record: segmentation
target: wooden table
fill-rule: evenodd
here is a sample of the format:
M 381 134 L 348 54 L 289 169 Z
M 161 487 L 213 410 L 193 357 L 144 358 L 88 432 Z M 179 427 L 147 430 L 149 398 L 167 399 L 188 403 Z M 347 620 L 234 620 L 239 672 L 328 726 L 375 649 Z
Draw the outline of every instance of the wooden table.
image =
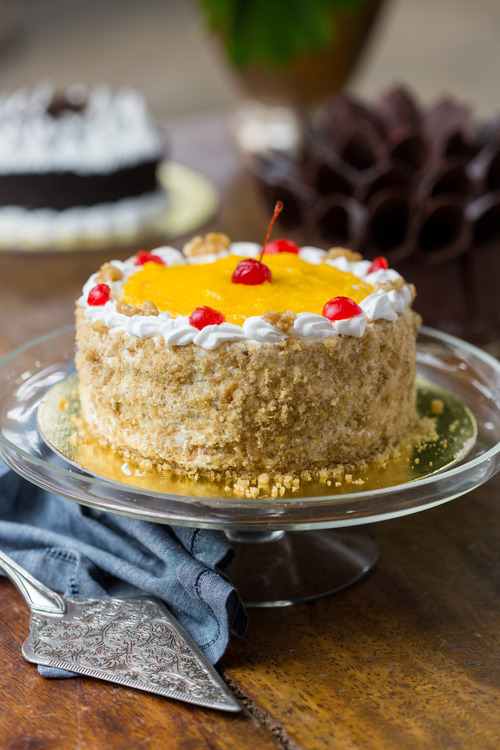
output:
M 424 512 L 374 526 L 382 554 L 375 569 L 358 584 L 334 596 L 294 607 L 250 611 L 249 633 L 243 640 L 232 642 L 219 667 L 245 707 L 240 715 L 225 715 L 87 678 L 50 681 L 41 678 L 34 667 L 23 660 L 20 649 L 28 628 L 28 610 L 17 591 L 5 580 L 0 581 L 0 747 L 17 749 L 68 748 L 233 748 L 340 749 L 498 748 L 500 743 L 500 621 L 498 604 L 500 517 L 498 503 L 500 475 L 477 490 L 453 502 Z M 88 275 L 111 255 L 109 251 L 63 256 L 0 255 L 0 355 L 39 334 L 71 322 L 75 298 Z M 218 187 L 224 200 L 219 214 L 208 226 L 225 231 L 234 239 L 262 240 L 266 219 L 219 115 L 170 124 L 173 157 L 204 172 Z

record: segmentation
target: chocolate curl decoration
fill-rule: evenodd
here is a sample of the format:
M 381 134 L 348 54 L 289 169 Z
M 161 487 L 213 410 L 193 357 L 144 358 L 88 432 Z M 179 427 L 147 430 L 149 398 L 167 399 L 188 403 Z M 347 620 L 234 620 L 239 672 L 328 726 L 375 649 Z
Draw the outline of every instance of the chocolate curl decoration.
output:
M 473 226 L 473 241 L 476 252 L 465 255 L 465 260 L 467 267 L 468 291 L 474 307 L 471 316 L 475 325 L 474 338 L 486 342 L 494 340 L 500 341 L 500 304 L 498 291 L 499 287 L 500 269 L 500 190 L 479 198 L 467 207 L 467 215 Z
M 406 137 L 408 133 L 419 129 L 421 125 L 421 119 L 415 99 L 405 87 L 400 86 L 385 92 L 373 106 L 372 115 L 374 120 L 379 126 L 383 136 L 392 142 L 400 141 L 402 137 Z
M 463 200 L 442 195 L 428 200 L 421 211 L 419 219 L 419 230 L 415 239 L 416 251 L 416 257 L 425 264 L 434 266 L 455 260 L 465 253 L 469 249 L 472 238 L 472 227 L 465 215 Z
M 461 197 L 465 201 L 472 191 L 472 183 L 462 162 L 457 157 L 446 158 L 448 159 L 437 160 L 421 177 L 417 189 L 418 200 L 421 201 L 441 195 L 445 195 Z
M 464 264 L 467 258 L 466 254 L 462 256 L 458 260 L 452 263 L 433 266 L 432 269 L 420 263 L 416 263 L 413 257 L 398 264 L 398 269 L 407 281 L 415 284 L 417 291 L 417 296 L 413 304 L 414 309 L 421 314 L 425 325 L 441 329 L 456 335 L 463 335 L 466 330 L 471 316 L 470 293 L 470 288 Z
M 310 130 L 310 134 L 315 141 L 321 133 L 330 145 L 335 143 L 337 137 L 340 130 L 344 128 L 346 123 L 352 122 L 361 123 L 367 123 L 371 126 L 377 126 L 374 122 L 370 108 L 360 101 L 346 95 L 341 94 L 326 102 L 323 108 L 317 115 L 317 127 Z
M 471 107 L 461 104 L 450 98 L 444 98 L 428 111 L 424 119 L 424 131 L 435 155 L 439 157 L 444 157 L 454 155 L 469 158 L 474 154 L 474 128 Z
M 323 159 L 314 156 L 311 162 L 305 170 L 304 176 L 307 184 L 312 185 L 320 196 L 327 196 L 333 193 L 341 193 L 347 195 L 351 195 L 353 191 L 356 180 L 356 175 L 353 169 L 335 156 L 329 155 Z
M 476 124 L 476 138 L 481 148 L 489 143 L 497 146 L 500 144 L 500 115 L 496 115 Z
M 262 188 L 265 206 L 275 203 L 279 200 L 283 202 L 284 208 L 280 217 L 280 223 L 284 230 L 290 232 L 302 231 L 307 222 L 311 204 L 314 199 L 314 195 L 304 186 L 295 184 L 291 181 L 283 181 L 270 184 L 264 184 Z
M 294 232 L 303 228 L 316 197 L 315 191 L 301 181 L 293 164 L 288 163 L 284 158 L 278 158 L 275 163 L 266 157 L 254 159 L 252 163 L 254 173 L 259 185 L 266 207 L 270 204 L 274 206 L 278 200 L 284 202 L 284 208 L 280 215 L 280 224 L 287 231 Z
M 482 194 L 495 191 L 500 189 L 500 146 L 497 144 L 491 144 L 484 148 L 472 159 L 467 168 L 467 171 L 470 178 L 476 185 L 476 194 Z
M 497 252 L 500 259 L 500 190 L 480 197 L 469 205 L 466 210 L 466 216 L 473 226 L 473 241 L 474 245 L 480 248 L 486 245 L 494 244 L 497 248 Z
M 341 194 L 336 194 L 319 201 L 314 210 L 314 223 L 320 236 L 318 244 L 326 246 L 336 246 L 347 247 L 354 250 L 359 248 L 361 236 L 363 235 L 365 220 L 365 212 L 362 206 L 351 198 Z
M 414 179 L 411 173 L 404 169 L 398 166 L 386 166 L 383 164 L 366 171 L 359 179 L 355 188 L 353 196 L 356 200 L 362 203 L 368 203 L 373 195 L 383 190 L 391 188 L 397 191 L 410 192 Z
M 402 168 L 405 168 L 412 171 L 419 171 L 424 167 L 429 155 L 429 147 L 425 141 L 419 133 L 413 133 L 409 132 L 406 136 L 397 142 L 390 151 L 390 160 Z
M 417 307 L 426 322 L 483 343 L 473 337 L 481 330 L 495 331 L 500 342 L 498 291 L 500 280 L 500 115 L 482 123 L 474 120 L 470 106 L 445 96 L 430 107 L 422 107 L 408 90 L 400 85 L 385 93 L 369 105 L 347 95 L 337 96 L 304 121 L 300 145 L 288 153 L 271 155 L 277 169 L 261 171 L 256 175 L 270 211 L 278 198 L 285 201 L 285 210 L 279 220 L 285 229 L 293 229 L 297 244 L 346 245 L 370 258 L 382 255 L 406 278 L 418 286 Z M 446 293 L 436 309 L 436 299 Z M 489 315 L 486 327 L 483 317 Z
M 480 339 L 484 343 L 495 340 L 500 341 L 500 306 L 498 290 L 498 280 L 500 276 L 500 256 L 497 243 L 489 243 L 482 246 L 478 253 L 462 256 L 466 265 L 467 291 L 469 303 L 469 326 L 474 326 L 474 330 L 469 328 L 469 336 L 473 333 L 475 339 Z
M 377 136 L 375 129 L 364 122 L 353 129 L 345 127 L 338 137 L 336 146 L 338 154 L 341 160 L 358 172 L 371 168 L 382 160 L 387 159 L 388 155 L 387 147 Z
M 372 255 L 384 255 L 391 265 L 411 256 L 415 248 L 410 235 L 410 228 L 412 212 L 412 205 L 409 191 L 396 188 L 388 188 L 373 195 L 367 205 L 366 239 Z

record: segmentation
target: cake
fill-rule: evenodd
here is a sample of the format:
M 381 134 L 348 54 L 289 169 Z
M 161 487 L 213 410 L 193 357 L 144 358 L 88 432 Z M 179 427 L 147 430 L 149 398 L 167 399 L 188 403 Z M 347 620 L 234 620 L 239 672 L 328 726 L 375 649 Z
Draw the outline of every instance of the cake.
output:
M 124 88 L 113 93 L 106 85 L 89 88 L 79 85 L 72 86 L 62 93 L 56 93 L 50 86 L 40 85 L 30 91 L 22 89 L 0 96 L 0 244 L 15 247 L 63 244 L 82 237 L 87 239 L 134 234 L 158 220 L 166 205 L 166 195 L 158 181 L 157 169 L 165 154 L 164 138 L 151 120 L 145 102 L 138 92 Z
M 129 260 L 106 263 L 88 280 L 77 303 L 77 365 L 82 416 L 89 435 L 127 456 L 185 474 L 204 474 L 265 482 L 281 474 L 294 480 L 327 473 L 339 465 L 354 465 L 389 452 L 408 431 L 415 421 L 415 350 L 419 316 L 412 311 L 413 288 L 381 258 L 370 262 L 343 248 L 324 250 L 280 240 L 265 245 L 262 263 L 257 259 L 263 248 L 254 242 L 231 242 L 224 234 L 211 234 L 188 241 L 183 253 L 167 245 L 149 253 L 141 251 Z M 255 279 L 264 266 L 266 280 Z

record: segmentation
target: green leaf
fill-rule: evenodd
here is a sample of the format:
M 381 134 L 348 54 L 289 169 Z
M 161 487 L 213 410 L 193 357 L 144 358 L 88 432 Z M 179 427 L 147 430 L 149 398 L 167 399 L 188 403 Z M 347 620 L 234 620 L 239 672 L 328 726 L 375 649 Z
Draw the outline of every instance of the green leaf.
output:
M 300 54 L 324 49 L 334 41 L 336 30 L 332 17 L 333 11 L 351 12 L 363 5 L 366 0 L 200 0 L 200 5 L 206 16 L 209 29 L 220 32 L 224 40 L 229 58 L 236 66 L 241 67 L 254 63 L 276 68 L 284 66 Z
M 221 30 L 230 27 L 232 24 L 237 5 L 233 0 L 200 0 L 201 7 L 208 21 L 208 27 L 212 30 Z

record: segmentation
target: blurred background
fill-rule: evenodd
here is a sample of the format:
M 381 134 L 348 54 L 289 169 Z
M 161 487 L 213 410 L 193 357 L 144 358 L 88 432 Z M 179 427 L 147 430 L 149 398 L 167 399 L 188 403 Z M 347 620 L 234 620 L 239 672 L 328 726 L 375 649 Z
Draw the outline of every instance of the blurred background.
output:
M 244 76 L 229 58 L 218 35 L 209 33 L 206 7 L 231 9 L 235 4 L 207 0 L 0 0 L 0 91 L 30 88 L 44 79 L 60 90 L 79 81 L 89 86 L 105 82 L 114 90 L 127 85 L 143 94 L 153 118 L 167 133 L 169 160 L 197 172 L 211 183 L 220 198 L 218 211 L 212 211 L 210 193 L 183 193 L 187 207 L 205 199 L 200 213 L 212 223 L 195 220 L 189 230 L 214 229 L 227 232 L 233 239 L 259 240 L 276 199 L 285 197 L 282 230 L 300 242 L 353 247 L 371 258 L 381 254 L 420 290 L 416 305 L 427 323 L 499 351 L 500 315 L 497 290 L 500 279 L 500 43 L 500 1 L 491 0 L 341 0 L 351 10 L 338 25 L 334 62 L 330 61 L 325 83 L 311 61 L 286 75 L 254 64 Z M 377 119 L 367 127 L 366 114 L 347 108 L 334 112 L 326 126 L 327 150 L 318 138 L 305 142 L 305 170 L 292 160 L 258 160 L 241 151 L 241 136 L 253 114 L 244 107 L 250 100 L 289 105 L 297 113 L 340 90 L 367 103 L 376 102 L 383 92 L 402 84 L 414 95 L 413 104 L 396 95 L 389 103 L 381 136 Z M 293 35 L 301 27 L 300 10 L 320 3 L 280 0 L 248 0 L 239 7 L 254 9 L 253 45 L 277 30 Z M 45 295 L 46 274 L 64 266 L 40 258 L 31 288 L 26 287 L 23 259 L 7 246 L 3 266 L 5 300 L 25 287 L 25 306 L 35 308 L 34 294 Z M 101 257 L 72 253 L 66 313 L 69 319 L 76 288 L 99 261 L 112 257 L 106 247 Z M 443 98 L 454 100 L 454 105 L 442 107 L 430 125 L 424 116 Z M 48 328 L 52 309 L 44 296 L 45 321 L 34 315 L 30 325 Z M 162 239 L 182 248 L 182 232 L 169 231 Z M 244 46 L 241 37 L 232 52 L 240 55 Z M 368 15 L 356 26 L 363 7 Z M 69 277 L 69 259 L 63 273 Z
M 199 4 L 193 0 L 1 0 L 0 90 L 32 85 L 46 77 L 60 88 L 80 80 L 88 84 L 106 81 L 114 87 L 124 84 L 136 87 L 144 93 L 155 116 L 164 119 L 202 111 L 227 109 L 235 105 L 244 95 L 216 45 L 208 39 Z M 498 76 L 500 68 L 500 2 L 494 0 L 389 0 L 382 7 L 376 27 L 348 84 L 349 89 L 363 96 L 371 97 L 395 82 L 404 81 L 427 103 L 443 93 L 451 93 L 473 104 L 479 115 L 500 111 Z

